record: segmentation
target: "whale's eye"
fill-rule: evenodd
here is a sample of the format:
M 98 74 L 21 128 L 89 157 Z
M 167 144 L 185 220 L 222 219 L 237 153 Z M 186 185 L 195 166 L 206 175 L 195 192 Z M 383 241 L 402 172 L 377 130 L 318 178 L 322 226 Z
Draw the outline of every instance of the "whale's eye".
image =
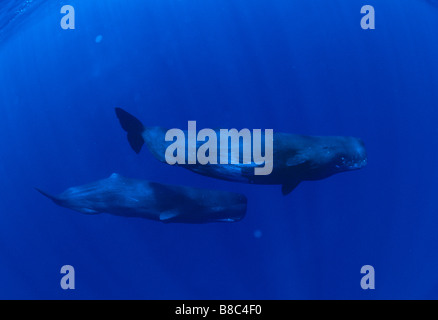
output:
M 338 158 L 336 166 L 336 168 L 340 168 L 344 166 L 345 166 L 345 165 L 347 161 L 345 156 L 344 155 L 340 155 Z
M 322 146 L 323 153 L 327 155 L 330 155 L 332 152 L 332 148 L 329 146 L 324 146 L 323 148 Z

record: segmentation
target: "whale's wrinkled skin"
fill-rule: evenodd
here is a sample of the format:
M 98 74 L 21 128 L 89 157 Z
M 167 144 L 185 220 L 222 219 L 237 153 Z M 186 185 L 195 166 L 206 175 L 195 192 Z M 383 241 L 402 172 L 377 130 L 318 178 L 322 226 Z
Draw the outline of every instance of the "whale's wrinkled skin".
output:
M 38 189 L 37 190 L 61 206 L 69 208 L 82 213 L 89 214 L 107 213 L 119 216 L 143 218 L 169 223 L 199 223 L 222 222 L 236 222 L 242 219 L 246 212 L 247 200 L 245 195 L 229 192 L 199 189 L 181 186 L 166 185 L 148 181 L 125 178 L 117 174 L 113 174 L 108 178 L 85 185 L 71 188 L 56 196 L 50 195 Z
M 225 180 L 246 183 L 282 185 L 282 191 L 284 195 L 288 194 L 302 181 L 310 181 L 323 179 L 338 173 L 360 169 L 367 164 L 367 155 L 363 141 L 359 138 L 340 136 L 308 136 L 273 132 L 273 169 L 270 175 L 254 175 L 254 168 L 261 166 L 254 163 L 250 164 L 179 164 L 177 165 L 203 175 Z M 164 141 L 167 129 L 159 127 L 145 127 L 137 118 L 120 108 L 116 108 L 116 114 L 122 127 L 127 133 L 129 143 L 135 152 L 139 153 L 145 143 L 151 152 L 159 161 L 166 162 L 165 155 L 166 149 L 172 142 Z M 203 144 L 198 142 L 197 147 Z M 243 150 L 241 141 L 241 150 Z

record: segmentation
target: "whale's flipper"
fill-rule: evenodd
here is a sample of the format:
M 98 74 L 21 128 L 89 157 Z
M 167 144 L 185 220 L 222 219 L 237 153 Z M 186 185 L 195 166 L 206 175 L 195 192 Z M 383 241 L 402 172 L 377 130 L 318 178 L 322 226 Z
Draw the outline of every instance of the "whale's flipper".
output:
M 282 185 L 282 193 L 283 195 L 287 195 L 293 191 L 300 183 L 302 181 L 298 180 L 296 181 L 292 181 Z
M 160 221 L 165 222 L 165 223 L 170 221 L 173 218 L 177 217 L 179 214 L 180 213 L 176 210 L 170 210 L 172 211 L 167 211 L 160 214 Z
M 100 212 L 97 211 L 92 209 L 86 208 L 77 208 L 73 209 L 75 210 L 82 213 L 90 215 L 92 215 L 100 213 Z
M 130 144 L 133 150 L 137 153 L 139 153 L 144 143 L 144 140 L 142 134 L 145 129 L 141 121 L 121 108 L 115 108 L 116 114 L 119 120 L 122 127 L 127 133 L 127 137 Z

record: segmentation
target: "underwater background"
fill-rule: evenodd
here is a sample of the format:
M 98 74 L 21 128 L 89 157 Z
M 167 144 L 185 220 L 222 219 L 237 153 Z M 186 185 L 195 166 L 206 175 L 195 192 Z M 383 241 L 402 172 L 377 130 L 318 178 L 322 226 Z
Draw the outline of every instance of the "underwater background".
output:
M 4 0 L 0 5 L 0 299 L 434 299 L 438 298 L 438 125 L 438 2 L 422 0 L 301 0 L 116 0 L 22 1 Z M 138 156 L 132 151 L 113 111 L 119 106 L 137 116 L 146 125 L 186 129 L 188 120 L 196 120 L 199 128 L 271 128 L 278 132 L 318 135 L 341 135 L 361 137 L 367 146 L 368 166 L 358 171 L 340 174 L 318 182 L 304 182 L 288 196 L 282 196 L 280 186 L 249 185 L 216 180 L 158 162 L 145 148 Z M 108 177 L 113 172 L 137 179 L 244 193 L 248 199 L 248 211 L 242 222 L 197 225 L 171 224 L 104 214 L 90 216 L 57 206 L 34 190 L 34 186 L 55 194 L 65 189 Z M 368 4 L 376 9 L 376 30 L 362 30 L 360 8 Z M 360 285 L 362 265 L 373 265 L 376 276 L 376 290 L 363 290 Z M 60 8 L 67 3 L 75 8 L 75 30 L 62 30 Z M 75 290 L 60 289 L 61 267 L 68 264 L 75 268 Z

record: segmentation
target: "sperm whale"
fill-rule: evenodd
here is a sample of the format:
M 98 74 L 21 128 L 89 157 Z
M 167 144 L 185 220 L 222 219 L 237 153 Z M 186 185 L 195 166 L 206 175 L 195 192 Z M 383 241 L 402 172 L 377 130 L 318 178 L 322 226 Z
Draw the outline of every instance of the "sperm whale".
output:
M 361 169 L 367 164 L 367 155 L 364 143 L 360 138 L 341 136 L 311 136 L 273 132 L 272 163 L 266 163 L 262 165 L 272 167 L 271 173 L 267 175 L 258 175 L 254 173 L 254 168 L 259 168 L 260 164 L 253 161 L 249 163 L 231 163 L 223 164 L 219 161 L 212 163 L 202 164 L 198 163 L 190 164 L 186 161 L 182 164 L 174 164 L 202 175 L 225 180 L 244 183 L 282 185 L 282 194 L 287 195 L 303 181 L 313 181 L 323 179 L 338 173 Z M 166 135 L 169 130 L 161 127 L 146 127 L 134 116 L 120 108 L 116 108 L 116 114 L 122 127 L 127 133 L 127 137 L 130 145 L 135 152 L 139 153 L 145 143 L 153 156 L 162 162 L 167 163 L 166 156 L 166 151 L 173 142 L 166 139 Z M 238 140 L 240 150 L 244 150 L 252 141 Z M 202 142 L 197 141 L 195 149 L 199 150 L 202 146 Z M 228 150 L 228 154 L 233 154 L 232 145 Z M 265 142 L 266 138 L 263 134 L 260 140 Z M 185 136 L 188 136 L 187 131 L 183 131 Z M 188 158 L 187 149 L 184 157 Z M 218 129 L 215 133 L 220 136 Z
M 200 189 L 182 186 L 167 185 L 149 181 L 126 178 L 115 173 L 108 178 L 77 187 L 71 187 L 59 195 L 53 196 L 37 188 L 37 190 L 58 205 L 86 214 L 92 215 L 102 213 L 107 213 L 119 216 L 143 218 L 169 223 L 199 223 L 222 222 L 239 222 L 246 214 L 247 198 L 241 194 L 222 191 Z

